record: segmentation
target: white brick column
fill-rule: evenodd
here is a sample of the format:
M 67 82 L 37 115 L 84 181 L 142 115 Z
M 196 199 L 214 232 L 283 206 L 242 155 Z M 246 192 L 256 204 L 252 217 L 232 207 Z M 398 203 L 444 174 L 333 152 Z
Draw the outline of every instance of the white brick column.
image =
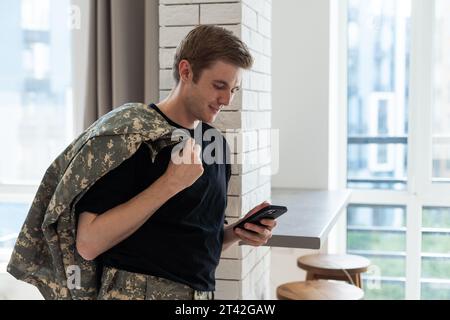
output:
M 228 192 L 228 206 L 226 212 L 229 222 L 233 222 L 244 215 L 253 207 L 265 200 L 270 200 L 271 181 L 270 170 L 271 90 L 271 0 L 160 0 L 160 94 L 161 100 L 166 97 L 174 85 L 172 77 L 172 65 L 176 47 L 184 36 L 198 24 L 213 24 L 220 25 L 230 30 L 248 45 L 255 60 L 254 68 L 244 74 L 242 89 L 235 97 L 233 103 L 220 114 L 213 125 L 225 133 L 233 153 L 232 157 L 235 163 L 232 167 L 232 175 Z M 256 248 L 249 246 L 239 246 L 235 245 L 223 253 L 216 275 L 217 282 L 216 299 L 270 299 L 270 249 L 266 247 Z M 227 130 L 238 130 L 231 135 L 227 134 Z

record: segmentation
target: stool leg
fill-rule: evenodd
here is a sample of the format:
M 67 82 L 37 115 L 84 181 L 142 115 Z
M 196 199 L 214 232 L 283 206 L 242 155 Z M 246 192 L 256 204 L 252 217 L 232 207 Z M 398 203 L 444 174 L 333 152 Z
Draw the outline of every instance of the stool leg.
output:
M 306 275 L 306 280 L 314 280 L 316 279 L 314 274 L 315 273 L 311 272 L 308 271 Z
M 363 287 L 363 283 L 361 278 L 361 274 L 359 272 L 357 275 L 358 283 L 359 283 L 358 287 L 362 289 Z
M 356 286 L 362 289 L 362 284 L 361 275 L 362 274 L 358 273 L 356 274 L 355 274 L 351 276 L 355 286 Z

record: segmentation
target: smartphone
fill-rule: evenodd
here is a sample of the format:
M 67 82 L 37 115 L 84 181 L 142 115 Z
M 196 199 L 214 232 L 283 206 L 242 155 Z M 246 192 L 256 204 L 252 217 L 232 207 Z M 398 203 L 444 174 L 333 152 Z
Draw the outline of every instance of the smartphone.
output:
M 263 226 L 259 221 L 265 219 L 275 219 L 279 217 L 283 214 L 287 212 L 287 207 L 283 206 L 270 205 L 266 207 L 265 207 L 244 220 L 240 222 L 240 223 L 233 227 L 233 229 L 240 228 L 245 229 L 244 226 L 246 223 L 250 223 L 258 225 Z

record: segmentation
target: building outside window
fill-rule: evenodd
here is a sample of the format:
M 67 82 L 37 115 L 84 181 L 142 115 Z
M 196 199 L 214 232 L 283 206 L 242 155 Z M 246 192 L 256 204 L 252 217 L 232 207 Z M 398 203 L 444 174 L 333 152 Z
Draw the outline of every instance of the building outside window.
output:
M 347 252 L 369 257 L 378 273 L 365 275 L 366 299 L 450 299 L 450 175 L 448 163 L 450 159 L 450 27 L 450 2 L 443 0 L 426 1 L 408 0 L 380 0 L 376 1 L 348 0 L 347 4 L 347 37 L 348 41 L 347 94 L 347 187 L 353 189 L 352 203 L 347 209 Z

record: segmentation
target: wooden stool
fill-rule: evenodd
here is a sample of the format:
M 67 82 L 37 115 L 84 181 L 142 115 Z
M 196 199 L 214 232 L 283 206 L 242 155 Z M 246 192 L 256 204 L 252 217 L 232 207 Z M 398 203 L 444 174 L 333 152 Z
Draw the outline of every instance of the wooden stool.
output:
M 277 298 L 281 300 L 361 300 L 364 296 L 363 290 L 353 285 L 341 282 L 332 282 L 321 280 L 294 282 L 283 284 L 277 287 Z
M 307 271 L 306 280 L 312 280 L 325 279 L 346 281 L 362 289 L 361 273 L 366 272 L 371 263 L 369 260 L 363 257 L 354 255 L 342 255 L 320 254 L 313 254 L 311 255 L 306 255 L 298 258 L 297 263 L 298 267 Z

